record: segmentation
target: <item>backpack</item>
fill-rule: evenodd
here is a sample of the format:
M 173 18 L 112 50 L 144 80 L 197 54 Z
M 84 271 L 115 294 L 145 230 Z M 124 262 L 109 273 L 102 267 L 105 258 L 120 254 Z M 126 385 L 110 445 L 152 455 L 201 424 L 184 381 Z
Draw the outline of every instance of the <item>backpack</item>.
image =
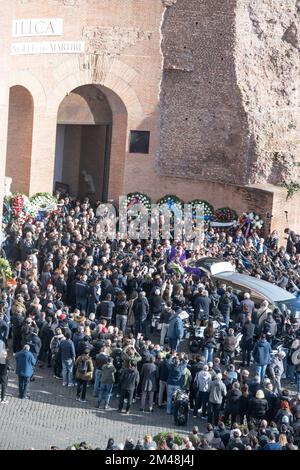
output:
M 60 343 L 63 338 L 54 337 L 52 343 L 51 348 L 51 352 L 52 354 L 56 354 L 60 351 L 59 350 Z
M 78 366 L 78 372 L 83 375 L 85 375 L 88 371 L 88 360 L 86 359 L 81 359 L 81 360 Z
M 121 369 L 122 367 L 122 361 L 123 363 L 122 359 L 121 354 L 122 356 L 122 351 L 118 351 L 116 354 L 116 355 L 113 362 L 114 366 L 115 367 L 117 371 Z

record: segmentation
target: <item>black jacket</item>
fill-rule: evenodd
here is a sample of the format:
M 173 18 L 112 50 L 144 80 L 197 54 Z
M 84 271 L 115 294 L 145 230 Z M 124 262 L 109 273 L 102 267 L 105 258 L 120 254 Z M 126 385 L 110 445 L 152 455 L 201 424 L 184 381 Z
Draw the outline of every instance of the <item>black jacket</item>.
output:
M 127 316 L 128 314 L 129 303 L 125 300 L 123 301 L 117 301 L 116 304 L 115 309 L 116 315 L 120 315 Z
M 120 378 L 121 389 L 133 391 L 138 385 L 140 380 L 140 375 L 137 369 L 135 368 L 133 369 L 124 369 L 121 371 Z
M 250 401 L 249 406 L 250 404 L 250 415 L 255 418 L 259 419 L 263 419 L 265 416 L 268 410 L 268 403 L 266 399 L 258 399 L 254 397 Z
M 142 298 L 139 298 L 134 301 L 132 309 L 134 314 L 135 320 L 136 321 L 145 321 L 148 315 L 149 311 L 149 303 L 146 297 Z
M 252 344 L 253 340 L 254 333 L 255 331 L 255 327 L 254 323 L 250 322 L 246 322 L 243 327 L 242 329 L 242 333 L 241 346 L 243 348 Z

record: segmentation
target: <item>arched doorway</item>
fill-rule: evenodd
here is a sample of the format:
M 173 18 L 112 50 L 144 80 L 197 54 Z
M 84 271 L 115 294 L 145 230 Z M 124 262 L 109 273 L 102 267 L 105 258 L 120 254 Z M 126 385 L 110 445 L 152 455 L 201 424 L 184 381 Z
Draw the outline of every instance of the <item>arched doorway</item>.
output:
M 9 99 L 9 110 L 8 121 L 7 142 L 6 161 L 5 176 L 12 178 L 12 182 L 11 191 L 29 194 L 32 146 L 32 140 L 34 105 L 33 98 L 30 92 L 23 86 L 16 85 L 10 88 Z
M 87 196 L 92 200 L 99 200 L 106 201 L 108 197 L 108 190 L 110 153 L 112 129 L 112 111 L 107 98 L 99 86 L 93 85 L 84 85 L 75 89 L 64 97 L 58 109 L 55 160 L 54 187 L 65 186 L 70 195 L 82 198 Z

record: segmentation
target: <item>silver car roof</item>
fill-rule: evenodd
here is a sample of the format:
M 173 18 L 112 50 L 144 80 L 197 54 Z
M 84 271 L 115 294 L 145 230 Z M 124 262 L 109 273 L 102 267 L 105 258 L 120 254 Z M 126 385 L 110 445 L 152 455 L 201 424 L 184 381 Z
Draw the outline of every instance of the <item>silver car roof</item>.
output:
M 296 299 L 294 295 L 283 289 L 269 282 L 247 275 L 234 272 L 224 272 L 212 276 L 225 282 L 230 281 L 234 283 L 253 290 L 258 292 L 271 301 L 283 301 L 287 300 Z

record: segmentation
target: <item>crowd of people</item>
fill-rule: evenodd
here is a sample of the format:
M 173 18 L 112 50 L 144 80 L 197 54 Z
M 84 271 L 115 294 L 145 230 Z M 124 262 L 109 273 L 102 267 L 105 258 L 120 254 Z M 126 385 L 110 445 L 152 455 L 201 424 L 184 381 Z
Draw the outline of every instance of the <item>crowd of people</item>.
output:
M 34 381 L 37 367 L 53 367 L 53 374 L 63 387 L 76 387 L 75 399 L 86 404 L 88 385 L 92 391 L 95 407 L 110 408 L 112 396 L 116 396 L 118 413 L 130 414 L 133 403 L 140 401 L 140 413 L 153 412 L 166 406 L 166 412 L 171 415 L 174 411 L 173 396 L 178 389 L 188 391 L 189 408 L 193 411 L 193 418 L 207 423 L 207 431 L 201 434 L 195 426 L 191 435 L 182 441 L 185 449 L 293 449 L 298 447 L 300 434 L 300 395 L 293 397 L 289 386 L 282 386 L 283 377 L 295 383 L 300 394 L 300 368 L 291 363 L 292 349 L 289 332 L 291 320 L 281 315 L 279 321 L 265 300 L 258 307 L 247 293 L 240 299 L 228 285 L 215 285 L 195 264 L 202 256 L 212 256 L 232 262 L 239 271 L 273 282 L 297 296 L 299 292 L 300 237 L 288 229 L 286 248 L 279 245 L 276 231 L 264 239 L 254 232 L 246 237 L 239 226 L 226 232 L 208 227 L 202 246 L 191 250 L 184 241 L 154 240 L 124 240 L 118 234 L 114 240 L 99 240 L 96 233 L 97 218 L 95 210 L 87 198 L 83 202 L 66 197 L 60 199 L 57 211 L 26 225 L 16 233 L 5 227 L 6 238 L 1 249 L 13 267 L 13 277 L 1 289 L 0 312 L 0 368 L 1 404 L 7 404 L 8 372 L 13 363 L 9 349 L 13 353 L 19 382 L 19 399 L 29 399 L 30 381 Z M 198 354 L 190 354 L 183 341 L 185 329 L 181 314 L 186 307 L 193 307 L 191 322 L 205 325 L 202 349 Z M 177 449 L 172 437 L 155 444 L 151 437 L 136 445 L 128 439 L 123 448 L 138 448 Z M 288 354 L 281 352 L 272 355 L 272 341 L 279 330 L 286 334 Z M 224 318 L 227 328 L 225 337 L 217 338 L 213 318 L 218 315 Z M 236 356 L 235 323 L 242 325 L 241 358 Z M 156 330 L 155 318 L 159 318 L 159 335 Z M 116 444 L 111 440 L 108 449 Z M 252 364 L 256 372 L 252 378 Z

